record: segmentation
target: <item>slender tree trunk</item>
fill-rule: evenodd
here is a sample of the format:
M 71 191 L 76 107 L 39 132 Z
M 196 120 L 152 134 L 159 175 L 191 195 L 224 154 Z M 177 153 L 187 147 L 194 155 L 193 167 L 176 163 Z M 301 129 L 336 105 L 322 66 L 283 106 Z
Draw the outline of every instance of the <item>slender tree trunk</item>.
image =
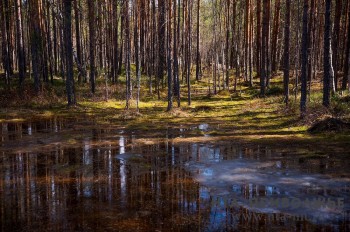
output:
M 118 42 L 119 34 L 119 17 L 117 11 L 118 13 L 118 2 L 119 1 L 115 0 L 113 2 L 113 11 L 112 15 L 115 16 L 111 19 L 114 21 L 114 29 L 113 34 L 114 32 L 113 41 L 113 52 L 114 50 L 113 56 L 112 75 L 112 82 L 115 83 L 118 79 L 118 73 L 119 65 L 118 67 L 119 48 L 119 40 Z
M 199 48 L 200 42 L 200 0 L 197 0 L 197 22 L 196 39 L 196 80 L 199 81 L 200 77 L 200 52 Z
M 337 90 L 338 88 L 338 75 L 339 55 L 339 49 L 340 30 L 340 26 L 343 7 L 343 0 L 336 0 L 334 23 L 334 31 L 332 41 L 332 51 L 333 49 L 332 59 L 334 70 L 334 89 Z
M 260 86 L 260 96 L 263 97 L 265 96 L 266 83 L 267 81 L 268 65 L 267 61 L 268 57 L 268 45 L 269 21 L 268 15 L 269 7 L 269 0 L 264 0 L 263 3 L 263 19 L 262 38 L 261 57 L 261 67 Z
M 89 26 L 89 43 L 90 63 L 90 82 L 91 90 L 92 94 L 95 94 L 95 71 L 96 73 L 95 66 L 95 46 L 96 42 L 95 29 L 96 31 L 95 24 L 95 0 L 89 0 L 88 3 L 88 12 L 89 18 L 88 22 Z
M 324 39 L 324 74 L 323 95 L 323 104 L 326 108 L 330 106 L 330 89 L 331 81 L 334 80 L 334 72 L 332 64 L 332 60 L 331 41 L 331 24 L 332 26 L 331 18 L 332 4 L 332 0 L 326 0 L 325 24 Z
M 52 8 L 52 18 L 55 19 L 52 23 L 53 23 L 53 56 L 53 71 L 55 75 L 58 75 L 58 66 L 57 68 L 58 60 L 58 47 L 57 30 L 57 22 L 56 18 L 57 16 Z
M 272 71 L 274 74 L 277 70 L 277 55 L 278 37 L 280 25 L 280 14 L 281 4 L 281 0 L 276 0 L 275 5 L 274 23 L 273 28 L 272 36 L 271 53 L 272 59 L 271 63 L 272 67 Z
M 172 84 L 172 80 L 171 53 L 171 10 L 172 2 L 170 1 L 169 0 L 168 5 L 167 30 L 167 72 L 168 90 L 168 102 L 167 111 L 171 111 L 173 106 L 173 102 L 172 99 L 173 95 L 172 92 L 173 88 Z
M 173 62 L 173 72 L 174 94 L 177 98 L 178 107 L 180 107 L 180 101 L 179 82 L 179 77 L 178 58 L 178 50 L 177 46 L 178 42 L 178 37 L 179 29 L 178 31 L 179 22 L 177 22 L 178 18 L 177 17 L 177 0 L 173 0 L 173 9 L 174 13 L 173 18 Z
M 141 85 L 140 87 L 141 81 L 141 60 L 140 53 L 141 55 L 140 39 L 141 35 L 139 31 L 140 25 L 141 25 L 140 20 L 141 20 L 138 16 L 138 10 L 136 9 L 140 8 L 140 1 L 138 0 L 136 0 L 137 4 L 135 4 L 135 23 L 134 21 L 135 27 L 135 45 L 136 57 L 135 55 L 136 61 L 136 65 L 137 85 L 137 111 L 139 111 L 140 91 Z
M 349 6 L 348 13 L 348 20 L 349 20 L 347 28 L 347 34 L 346 51 L 346 56 L 344 68 L 344 76 L 342 82 L 342 90 L 346 90 L 346 88 L 349 81 L 349 90 L 350 88 L 350 52 L 350 8 Z
M 41 60 L 42 54 L 42 38 L 40 25 L 39 14 L 39 8 L 38 1 L 36 0 L 31 0 L 29 1 L 30 13 L 30 24 L 31 50 L 32 68 L 34 80 L 35 92 L 38 94 L 40 91 L 41 80 L 42 74 L 42 64 Z
M 25 53 L 23 36 L 22 31 L 23 33 L 22 22 L 22 13 L 21 8 L 22 10 L 22 5 L 21 0 L 15 0 L 16 16 L 16 25 L 17 43 L 17 47 L 18 55 L 17 53 L 18 58 L 19 74 L 19 86 L 22 91 L 23 83 L 23 82 L 25 78 L 26 67 L 25 60 Z
M 163 80 L 164 76 L 164 69 L 166 58 L 165 41 L 166 37 L 165 30 L 165 23 L 166 25 L 165 18 L 165 4 L 166 4 L 165 0 L 159 0 L 158 3 L 159 12 L 158 17 L 158 65 L 157 86 L 157 90 L 158 100 L 160 100 L 160 81 Z
M 191 73 L 191 45 L 192 39 L 191 41 L 192 33 L 192 10 L 193 0 L 188 0 L 188 4 L 187 11 L 188 9 L 187 20 L 188 20 L 187 25 L 187 48 L 187 57 L 186 55 L 187 63 L 186 61 L 187 65 L 187 84 L 188 90 L 187 88 L 188 102 L 189 107 L 191 104 L 191 79 L 190 81 Z
M 74 5 L 75 23 L 75 33 L 76 45 L 77 61 L 78 65 L 82 65 L 81 47 L 80 29 L 80 21 L 78 5 L 78 0 L 75 0 L 73 1 Z M 78 76 L 78 82 L 81 83 L 81 73 L 79 73 Z
M 287 106 L 289 102 L 289 86 L 290 66 L 290 22 L 291 4 L 291 0 L 286 0 L 286 4 L 285 23 L 285 28 L 284 35 L 285 33 L 284 44 L 284 84 L 285 102 Z
M 308 81 L 307 74 L 308 54 L 307 47 L 308 49 L 308 17 L 309 5 L 308 0 L 304 0 L 303 13 L 303 20 L 302 41 L 302 60 L 301 81 L 301 95 L 300 108 L 301 116 L 303 119 L 306 115 L 306 110 L 307 90 L 307 79 Z
M 0 0 L 0 18 L 1 38 L 0 36 L 2 43 L 2 56 L 3 66 L 5 70 L 5 83 L 8 88 L 10 87 L 10 76 L 12 75 L 11 66 L 11 58 L 10 41 L 8 30 L 9 30 L 8 25 L 8 15 L 6 3 L 2 1 L 4 0 Z
M 257 0 L 257 22 L 256 39 L 256 60 L 257 64 L 256 67 L 257 73 L 257 77 L 261 78 L 261 0 Z
M 72 9 L 72 0 L 64 0 L 63 4 L 64 4 L 63 9 L 64 23 L 64 44 L 66 59 L 66 88 L 67 94 L 68 106 L 75 105 L 76 101 L 75 96 L 74 86 L 73 61 L 73 53 L 72 32 L 72 15 L 71 17 Z
M 125 23 L 124 28 L 125 40 L 126 64 L 125 62 L 126 74 L 126 109 L 130 109 L 131 89 L 131 60 L 130 62 L 131 56 L 131 50 L 130 31 L 130 27 L 129 10 L 129 6 L 128 1 L 124 1 L 124 17 Z

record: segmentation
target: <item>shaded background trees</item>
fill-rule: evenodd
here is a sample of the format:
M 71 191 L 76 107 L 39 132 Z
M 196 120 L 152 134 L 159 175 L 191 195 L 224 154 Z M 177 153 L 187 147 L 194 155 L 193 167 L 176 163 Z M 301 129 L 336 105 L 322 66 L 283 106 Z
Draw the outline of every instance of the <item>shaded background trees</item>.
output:
M 54 85 L 55 80 L 66 81 L 68 104 L 75 102 L 74 81 L 83 86 L 88 81 L 93 95 L 97 89 L 98 80 L 104 78 L 106 87 L 124 85 L 127 109 L 135 89 L 139 92 L 143 85 L 133 88 L 135 83 L 141 83 L 146 79 L 150 94 L 165 100 L 161 93 L 167 88 L 168 111 L 172 108 L 172 100 L 175 96 L 180 107 L 180 97 L 187 98 L 187 102 L 191 105 L 192 82 L 209 82 L 208 93 L 215 94 L 224 89 L 237 90 L 237 81 L 242 80 L 252 87 L 260 86 L 260 96 L 264 97 L 272 79 L 280 76 L 283 69 L 285 101 L 288 104 L 289 92 L 293 87 L 294 94 L 301 93 L 301 111 L 306 110 L 307 97 L 311 94 L 311 85 L 320 79 L 324 82 L 325 106 L 329 106 L 327 93 L 334 94 L 347 89 L 350 81 L 349 65 L 350 61 L 350 2 L 345 0 L 320 1 L 310 0 L 297 1 L 281 0 L 210 0 L 206 1 L 194 0 L 157 1 L 115 0 L 94 1 L 80 0 L 67 1 L 63 0 L 0 0 L 1 50 L 1 85 L 7 89 L 17 84 L 22 92 L 24 80 L 33 84 L 33 88 L 38 95 L 46 85 Z M 181 96 L 181 83 L 188 94 Z M 141 79 L 142 74 L 148 78 Z

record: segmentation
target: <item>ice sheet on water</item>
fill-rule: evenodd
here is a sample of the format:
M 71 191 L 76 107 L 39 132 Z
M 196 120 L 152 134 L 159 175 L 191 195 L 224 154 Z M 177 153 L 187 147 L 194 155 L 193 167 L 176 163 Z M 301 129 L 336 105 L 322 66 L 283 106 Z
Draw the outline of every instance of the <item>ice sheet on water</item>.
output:
M 350 209 L 349 198 L 349 194 L 341 188 L 350 185 L 350 180 L 342 178 L 334 178 L 330 179 L 328 176 L 320 174 L 310 174 L 294 169 L 281 169 L 280 161 L 255 161 L 246 159 L 226 160 L 219 162 L 213 162 L 205 159 L 200 162 L 191 161 L 185 165 L 186 169 L 191 171 L 196 179 L 201 185 L 205 186 L 210 195 L 214 198 L 219 197 L 224 195 L 238 202 L 240 207 L 243 207 L 253 212 L 262 213 L 279 213 L 293 215 L 304 215 L 317 223 L 327 223 L 336 221 L 342 218 L 345 212 Z M 276 200 L 288 199 L 290 205 L 287 207 L 280 205 L 256 204 L 256 202 L 262 202 L 262 200 Z M 306 204 L 301 204 L 296 207 L 290 203 L 298 201 L 304 202 L 308 200 L 315 201 L 322 198 L 325 199 L 325 203 L 312 207 Z M 337 203 L 337 199 L 344 199 L 344 205 L 331 207 L 326 203 L 329 199 Z

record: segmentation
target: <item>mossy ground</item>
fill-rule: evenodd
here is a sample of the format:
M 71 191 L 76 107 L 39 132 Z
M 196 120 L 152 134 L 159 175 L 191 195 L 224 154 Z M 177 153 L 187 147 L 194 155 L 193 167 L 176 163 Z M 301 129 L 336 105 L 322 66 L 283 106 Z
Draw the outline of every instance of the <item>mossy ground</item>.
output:
M 307 130 L 313 122 L 323 117 L 334 116 L 349 120 L 350 116 L 350 106 L 346 92 L 343 97 L 339 96 L 333 97 L 331 109 L 325 109 L 322 105 L 321 83 L 315 81 L 312 86 L 308 104 L 308 116 L 302 121 L 299 117 L 299 98 L 294 99 L 292 92 L 290 104 L 286 106 L 283 101 L 282 77 L 277 76 L 272 79 L 266 97 L 259 98 L 259 87 L 257 82 L 252 88 L 243 82 L 238 82 L 237 91 L 218 89 L 218 94 L 214 95 L 206 77 L 199 81 L 192 81 L 192 105 L 187 105 L 187 86 L 182 85 L 181 100 L 181 107 L 177 107 L 176 99 L 174 97 L 174 109 L 167 113 L 167 87 L 161 88 L 159 101 L 153 84 L 153 94 L 149 93 L 149 77 L 143 77 L 140 99 L 139 112 L 136 111 L 136 87 L 133 92 L 133 98 L 130 110 L 125 110 L 125 96 L 124 81 L 121 77 L 118 84 L 108 84 L 108 101 L 105 100 L 105 84 L 104 79 L 98 79 L 96 95 L 91 95 L 88 83 L 77 85 L 77 96 L 78 106 L 67 108 L 65 96 L 65 88 L 63 80 L 55 79 L 53 87 L 48 83 L 38 97 L 30 91 L 31 85 L 28 80 L 24 94 L 20 96 L 15 88 L 11 90 L 0 90 L 3 97 L 1 101 L 2 107 L 0 111 L 0 122 L 9 121 L 27 120 L 36 117 L 49 117 L 56 116 L 93 118 L 100 125 L 112 125 L 134 130 L 157 130 L 172 127 L 198 125 L 204 123 L 216 126 L 208 134 L 213 140 L 236 140 L 248 142 L 255 142 L 279 145 L 292 143 L 309 144 L 324 142 L 325 144 L 338 143 L 345 146 L 350 144 L 350 135 L 345 133 L 329 133 L 314 135 L 310 135 Z M 203 131 L 193 131 L 192 139 L 196 139 L 196 135 L 202 137 Z M 231 83 L 235 82 L 233 77 L 231 77 Z

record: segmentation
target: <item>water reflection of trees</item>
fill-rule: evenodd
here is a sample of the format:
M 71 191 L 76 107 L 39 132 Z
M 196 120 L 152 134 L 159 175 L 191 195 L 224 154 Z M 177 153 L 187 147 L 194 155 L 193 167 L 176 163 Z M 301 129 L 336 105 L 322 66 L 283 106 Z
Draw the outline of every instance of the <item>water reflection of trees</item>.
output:
M 214 205 L 212 195 L 208 191 L 193 180 L 193 172 L 183 169 L 183 164 L 189 160 L 198 161 L 209 159 L 213 162 L 243 158 L 255 160 L 270 159 L 274 154 L 267 148 L 243 149 L 237 145 L 227 144 L 216 146 L 208 144 L 172 144 L 171 140 L 153 145 L 135 145 L 134 141 L 136 136 L 132 134 L 119 134 L 112 130 L 93 127 L 89 129 L 74 129 L 75 124 L 68 120 L 51 119 L 43 122 L 1 123 L 0 147 L 7 147 L 7 142 L 13 142 L 12 147 L 24 139 L 34 138 L 39 147 L 30 152 L 0 152 L 0 208 L 1 230 L 40 230 L 44 231 L 51 230 L 125 230 L 129 229 L 148 230 L 238 230 L 268 230 L 272 227 L 279 229 L 292 228 L 298 230 L 316 229 L 308 222 L 283 222 L 279 221 L 267 222 L 265 214 L 259 221 L 245 220 L 242 216 L 237 220 L 237 215 L 250 214 L 249 210 L 240 207 L 231 209 L 221 205 Z M 318 173 L 330 168 L 336 169 L 339 161 L 320 160 L 321 165 L 315 164 L 316 160 L 301 162 L 294 159 L 278 159 L 277 165 L 281 168 L 300 167 Z M 64 140 L 72 132 L 79 133 L 79 140 L 72 145 L 55 142 L 45 147 L 39 142 L 57 133 Z M 269 190 L 248 184 L 238 188 L 246 199 L 256 194 L 263 196 Z M 130 159 L 120 159 L 117 154 L 130 153 Z M 176 135 L 167 133 L 166 137 L 170 139 Z
M 134 148 L 134 152 L 142 152 L 143 156 L 142 160 L 135 159 L 123 161 L 115 157 L 123 150 L 130 151 L 132 137 L 123 137 L 124 143 L 123 147 L 115 148 L 107 145 L 97 148 L 90 145 L 93 141 L 98 141 L 101 131 L 93 130 L 91 134 L 87 136 L 92 139 L 85 139 L 79 148 L 62 148 L 58 144 L 54 149 L 40 153 L 33 153 L 1 154 L 1 176 L 0 183 L 1 195 L 0 206 L 1 212 L 2 230 L 21 230 L 32 229 L 45 230 L 49 228 L 56 230 L 91 230 L 117 227 L 137 227 L 145 229 L 154 228 L 164 229 L 176 224 L 179 228 L 197 228 L 197 208 L 199 196 L 199 187 L 192 179 L 190 173 L 173 164 L 172 149 L 166 148 L 166 144 Z M 23 125 L 14 130 L 22 134 Z M 18 133 L 8 132 L 17 136 Z M 30 129 L 36 131 L 38 127 Z M 3 130 L 2 137 L 6 136 Z

